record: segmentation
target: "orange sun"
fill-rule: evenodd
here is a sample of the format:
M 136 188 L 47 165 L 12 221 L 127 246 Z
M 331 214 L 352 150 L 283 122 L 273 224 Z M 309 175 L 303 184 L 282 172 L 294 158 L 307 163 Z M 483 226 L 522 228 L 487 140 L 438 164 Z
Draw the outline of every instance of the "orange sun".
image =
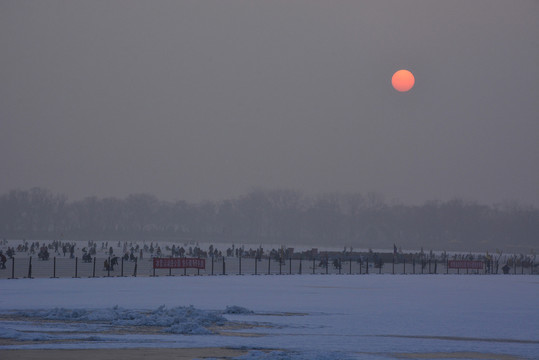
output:
M 401 92 L 405 92 L 410 90 L 414 86 L 415 82 L 415 78 L 413 74 L 409 70 L 401 69 L 394 73 L 391 80 L 392 85 L 397 91 Z

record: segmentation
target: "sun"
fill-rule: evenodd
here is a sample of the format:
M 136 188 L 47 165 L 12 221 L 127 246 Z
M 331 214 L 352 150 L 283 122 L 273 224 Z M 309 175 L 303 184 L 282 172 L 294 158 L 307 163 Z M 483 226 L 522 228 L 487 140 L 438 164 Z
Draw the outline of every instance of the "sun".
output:
M 415 83 L 415 78 L 411 71 L 404 69 L 402 69 L 395 72 L 392 77 L 391 82 L 394 89 L 400 92 L 404 92 L 409 91 L 413 87 Z

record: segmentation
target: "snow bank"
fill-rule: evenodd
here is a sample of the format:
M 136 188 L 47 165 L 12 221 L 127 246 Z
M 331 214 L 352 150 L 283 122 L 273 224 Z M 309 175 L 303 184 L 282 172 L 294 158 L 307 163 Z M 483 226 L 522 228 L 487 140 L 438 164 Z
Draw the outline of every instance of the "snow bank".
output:
M 49 320 L 85 322 L 102 322 L 110 324 L 114 326 L 151 326 L 164 327 L 163 331 L 176 334 L 195 334 L 200 335 L 213 334 L 207 327 L 216 326 L 221 326 L 225 324 L 227 320 L 222 316 L 220 312 L 196 309 L 192 306 L 182 306 L 169 308 L 163 305 L 152 311 L 145 311 L 126 309 L 116 306 L 105 309 L 73 309 L 57 308 L 46 310 L 31 310 L 14 312 L 13 315 L 21 317 L 37 318 Z
M 54 337 L 50 335 L 46 334 L 38 333 L 30 333 L 24 332 L 9 328 L 4 327 L 0 327 L 0 338 L 5 339 L 10 339 L 22 341 L 47 341 L 53 339 Z
M 353 358 L 347 355 L 340 352 L 301 352 L 301 353 L 293 351 L 272 351 L 266 352 L 262 351 L 254 350 L 245 355 L 233 359 L 236 360 L 350 360 Z
M 254 312 L 243 307 L 234 305 L 235 306 L 227 306 L 224 312 L 222 313 L 227 314 L 240 314 L 242 315 L 253 314 Z
M 52 334 L 35 331 L 23 331 L 16 329 L 5 327 L 0 327 L 0 338 L 21 341 L 29 341 L 36 342 L 45 341 L 66 340 L 99 341 L 108 341 L 109 338 L 101 336 L 74 333 L 66 334 Z

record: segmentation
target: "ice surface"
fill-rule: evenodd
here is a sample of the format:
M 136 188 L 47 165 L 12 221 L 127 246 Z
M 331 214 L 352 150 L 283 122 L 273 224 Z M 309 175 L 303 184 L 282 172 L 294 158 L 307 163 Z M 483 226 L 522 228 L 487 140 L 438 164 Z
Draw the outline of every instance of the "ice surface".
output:
M 417 275 L 400 276 L 300 275 L 294 276 L 243 276 L 65 279 L 34 279 L 0 280 L 0 338 L 20 340 L 20 342 L 0 346 L 0 349 L 34 348 L 171 347 L 227 346 L 255 349 L 241 359 L 393 359 L 397 353 L 436 353 L 467 352 L 506 354 L 528 359 L 539 359 L 539 286 L 536 276 Z M 97 326 L 106 326 L 111 329 L 120 326 L 160 326 L 160 332 L 148 334 L 101 332 Z M 217 334 L 215 328 L 223 325 L 228 336 Z M 66 343 L 60 339 L 72 339 Z M 226 327 L 232 323 L 239 326 Z M 63 328 L 69 331 L 56 331 Z

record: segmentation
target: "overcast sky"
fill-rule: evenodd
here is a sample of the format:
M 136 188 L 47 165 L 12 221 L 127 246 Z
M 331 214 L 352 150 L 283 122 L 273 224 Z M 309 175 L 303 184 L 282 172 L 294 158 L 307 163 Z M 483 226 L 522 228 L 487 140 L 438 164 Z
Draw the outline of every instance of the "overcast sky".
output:
M 285 0 L 155 1 L 36 1 L 0 0 L 0 192 L 39 186 L 79 199 L 90 195 L 123 197 L 132 193 L 151 193 L 164 200 L 216 200 L 237 196 L 256 188 L 299 190 L 307 194 L 326 192 L 376 192 L 408 204 L 459 198 L 490 204 L 512 199 L 539 207 L 539 2 L 534 0 L 350 1 Z M 399 93 L 391 87 L 391 75 L 400 68 L 410 69 L 416 77 L 416 85 L 409 93 Z

